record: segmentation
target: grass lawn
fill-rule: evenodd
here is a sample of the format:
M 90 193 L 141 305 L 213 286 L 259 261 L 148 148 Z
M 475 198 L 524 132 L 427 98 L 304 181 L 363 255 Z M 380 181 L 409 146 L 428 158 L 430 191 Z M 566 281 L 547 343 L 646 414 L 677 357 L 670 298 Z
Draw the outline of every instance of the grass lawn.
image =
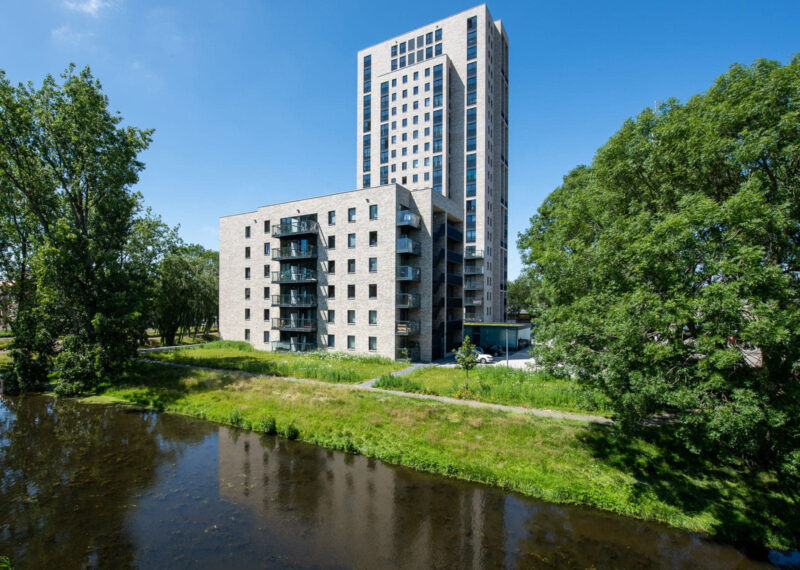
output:
M 581 388 L 568 381 L 558 379 L 543 372 L 534 372 L 497 365 L 493 366 L 479 366 L 469 372 L 469 393 L 464 391 L 464 371 L 460 369 L 432 366 L 418 369 L 407 375 L 394 377 L 384 376 L 376 383 L 376 387 L 411 392 L 427 393 L 503 404 L 536 408 L 546 408 L 564 411 L 610 415 L 604 395 Z
M 264 376 L 246 378 L 218 372 L 174 368 L 139 362 L 113 386 L 106 386 L 99 394 L 104 402 L 123 401 L 261 431 L 273 431 L 320 445 L 365 455 L 435 473 L 492 484 L 549 501 L 582 503 L 631 516 L 663 521 L 682 528 L 703 531 L 719 539 L 788 548 L 797 546 L 798 538 L 792 523 L 799 507 L 778 488 L 771 474 L 721 468 L 672 445 L 669 428 L 649 428 L 640 439 L 622 440 L 613 428 L 565 420 L 547 419 L 352 389 L 345 385 L 310 385 Z
M 148 353 L 145 358 L 215 368 L 240 370 L 277 376 L 315 379 L 332 382 L 356 383 L 375 378 L 387 373 L 407 367 L 406 363 L 394 361 L 383 357 L 354 355 L 343 353 L 316 352 L 300 354 L 280 352 L 257 351 L 249 344 L 244 342 L 218 341 L 200 346 L 170 351 Z
M 0 337 L 0 350 L 5 350 L 9 349 L 12 342 L 13 341 L 13 337 Z

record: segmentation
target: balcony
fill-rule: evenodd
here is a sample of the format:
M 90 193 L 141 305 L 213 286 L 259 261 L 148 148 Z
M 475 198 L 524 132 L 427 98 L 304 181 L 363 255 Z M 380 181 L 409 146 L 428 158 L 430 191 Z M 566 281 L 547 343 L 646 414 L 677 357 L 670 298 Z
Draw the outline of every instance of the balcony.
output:
M 463 288 L 466 290 L 483 290 L 485 285 L 484 283 L 484 279 L 480 278 L 476 279 L 472 278 L 470 279 L 466 279 Z
M 420 325 L 419 321 L 414 320 L 412 321 L 400 321 L 396 322 L 396 335 L 405 336 L 414 335 L 419 334 L 420 329 Z
M 463 233 L 461 229 L 455 226 L 448 224 L 447 227 L 447 238 L 452 241 L 455 241 L 459 243 L 463 243 Z
M 463 254 L 459 251 L 448 249 L 447 252 L 447 262 L 459 264 L 463 263 Z
M 418 346 L 412 346 L 408 347 L 398 347 L 396 350 L 396 359 L 407 359 L 413 361 L 418 361 L 420 358 L 420 350 Z
M 287 318 L 272 318 L 272 328 L 287 331 L 311 332 L 316 330 L 316 319 L 296 317 L 291 317 Z
M 454 273 L 447 273 L 447 284 L 450 286 L 461 286 L 463 282 L 463 278 L 461 275 Z
M 317 234 L 319 226 L 317 222 L 313 220 L 292 220 L 292 221 L 280 223 L 272 227 L 272 237 L 281 238 L 279 237 L 293 236 L 307 234 Z
M 464 275 L 484 275 L 484 269 L 483 265 L 475 266 L 468 266 L 470 265 L 464 267 Z
M 465 306 L 470 306 L 474 307 L 483 306 L 483 296 L 464 296 L 464 302 Z
M 290 245 L 279 248 L 272 249 L 272 259 L 277 261 L 287 259 L 298 259 L 313 258 L 317 257 L 317 247 L 313 245 L 299 246 L 301 245 Z
M 419 228 L 421 223 L 421 219 L 419 215 L 414 213 L 410 211 L 398 211 L 396 217 L 396 225 L 399 227 L 407 226 L 415 228 Z
M 273 351 L 300 352 L 305 352 L 314 351 L 318 348 L 316 342 L 308 341 L 272 341 L 271 346 Z
M 402 281 L 420 281 L 421 275 L 421 270 L 419 267 L 405 266 L 397 266 L 397 280 Z
M 400 293 L 396 294 L 396 308 L 419 308 L 420 304 L 420 294 Z
M 402 237 L 397 239 L 397 253 L 404 253 L 416 255 L 420 255 L 421 251 L 421 246 L 419 241 L 411 239 L 406 237 Z
M 475 249 L 466 249 L 464 253 L 464 259 L 480 259 L 484 258 L 484 251 Z
M 317 274 L 316 270 L 304 268 L 290 268 L 289 271 L 285 270 L 278 272 L 272 272 L 271 279 L 273 283 L 309 283 L 317 281 Z
M 461 307 L 463 306 L 463 301 L 461 296 L 451 296 L 447 298 L 447 304 L 448 308 Z
M 310 294 L 284 294 L 282 295 L 273 295 L 271 300 L 273 306 L 290 307 L 312 307 L 317 305 L 316 295 Z

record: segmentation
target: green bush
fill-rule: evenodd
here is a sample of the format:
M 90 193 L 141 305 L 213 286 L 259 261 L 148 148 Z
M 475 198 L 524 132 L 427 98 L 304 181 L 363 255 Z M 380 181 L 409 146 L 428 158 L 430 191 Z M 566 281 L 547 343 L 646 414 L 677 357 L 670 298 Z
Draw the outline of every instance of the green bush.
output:
M 256 430 L 265 433 L 263 434 L 273 435 L 277 433 L 276 422 L 275 417 L 262 417 L 255 425 Z

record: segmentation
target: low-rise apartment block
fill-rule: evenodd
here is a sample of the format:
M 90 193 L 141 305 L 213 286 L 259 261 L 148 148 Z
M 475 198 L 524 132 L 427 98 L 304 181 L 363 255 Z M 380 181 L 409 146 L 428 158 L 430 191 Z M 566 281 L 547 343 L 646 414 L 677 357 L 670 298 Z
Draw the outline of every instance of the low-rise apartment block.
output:
M 325 349 L 428 361 L 442 356 L 461 341 L 463 310 L 463 242 L 461 208 L 453 201 L 430 189 L 409 190 L 395 183 L 377 187 L 264 206 L 255 211 L 220 218 L 220 333 L 222 339 L 246 341 L 263 350 L 307 351 Z

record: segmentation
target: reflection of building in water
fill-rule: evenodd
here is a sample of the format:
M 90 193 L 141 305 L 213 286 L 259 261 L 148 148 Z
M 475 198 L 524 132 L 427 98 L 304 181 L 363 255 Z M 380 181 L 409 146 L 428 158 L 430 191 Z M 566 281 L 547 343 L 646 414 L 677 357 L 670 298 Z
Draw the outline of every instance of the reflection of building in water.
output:
M 287 541 L 313 541 L 315 551 L 328 553 L 327 564 L 359 565 L 383 561 L 387 564 L 420 567 L 448 566 L 471 567 L 500 565 L 503 561 L 503 494 L 445 479 L 437 482 L 428 476 L 405 469 L 388 467 L 374 460 L 321 449 L 308 445 L 221 428 L 219 435 L 219 489 L 221 499 L 253 508 L 263 520 L 264 525 Z

